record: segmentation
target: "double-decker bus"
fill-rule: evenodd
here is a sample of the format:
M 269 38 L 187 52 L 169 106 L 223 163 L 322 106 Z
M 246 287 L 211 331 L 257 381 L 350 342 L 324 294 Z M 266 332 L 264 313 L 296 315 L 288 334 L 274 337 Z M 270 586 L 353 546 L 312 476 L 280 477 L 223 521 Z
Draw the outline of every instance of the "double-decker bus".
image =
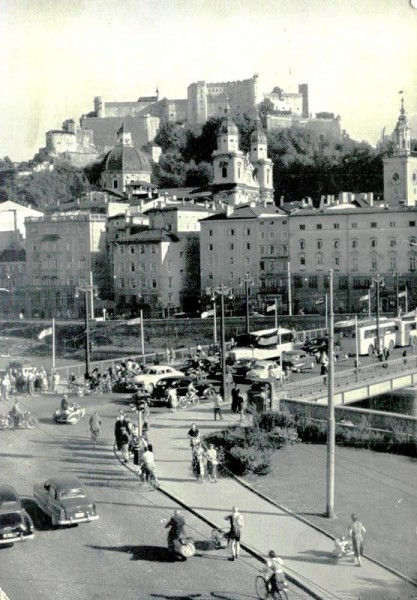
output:
M 391 351 L 397 344 L 397 326 L 396 319 L 388 319 L 382 316 L 379 320 L 379 344 L 378 344 L 376 319 L 368 319 L 361 321 L 357 321 L 353 319 L 337 322 L 334 327 L 334 341 L 343 351 L 352 356 L 357 355 L 372 355 L 376 348 L 387 348 Z
M 293 340 L 293 334 L 291 330 L 280 327 L 279 328 L 260 330 L 236 336 L 235 346 L 229 353 L 229 357 L 234 361 L 244 359 L 272 360 L 280 357 L 283 352 L 287 352 L 293 350 L 294 345 Z

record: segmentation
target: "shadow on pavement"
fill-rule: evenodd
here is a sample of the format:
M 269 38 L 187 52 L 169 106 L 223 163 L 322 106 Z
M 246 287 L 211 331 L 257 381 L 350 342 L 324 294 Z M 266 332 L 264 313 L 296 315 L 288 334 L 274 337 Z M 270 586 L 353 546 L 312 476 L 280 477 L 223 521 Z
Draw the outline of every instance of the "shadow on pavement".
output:
M 115 546 L 108 546 L 88 545 L 88 547 L 102 551 L 119 552 L 129 554 L 131 555 L 131 560 L 141 560 L 151 562 L 177 562 L 170 551 L 165 547 L 144 545 L 144 546 L 129 545 Z

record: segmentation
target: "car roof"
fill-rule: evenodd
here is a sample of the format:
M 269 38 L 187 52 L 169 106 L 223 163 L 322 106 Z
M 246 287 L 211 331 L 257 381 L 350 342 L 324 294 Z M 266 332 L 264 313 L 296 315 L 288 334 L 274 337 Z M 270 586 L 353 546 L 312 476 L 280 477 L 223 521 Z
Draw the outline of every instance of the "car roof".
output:
M 4 508 L 4 503 L 16 503 L 20 504 L 20 500 L 19 496 L 16 491 L 12 486 L 4 484 L 0 484 L 0 510 Z
M 275 366 L 277 365 L 273 362 L 275 361 L 263 360 L 256 360 L 254 364 L 254 368 L 259 367 L 269 366 L 270 365 Z
M 56 489 L 69 488 L 84 488 L 84 487 L 80 480 L 74 477 L 52 477 L 44 482 L 53 485 Z

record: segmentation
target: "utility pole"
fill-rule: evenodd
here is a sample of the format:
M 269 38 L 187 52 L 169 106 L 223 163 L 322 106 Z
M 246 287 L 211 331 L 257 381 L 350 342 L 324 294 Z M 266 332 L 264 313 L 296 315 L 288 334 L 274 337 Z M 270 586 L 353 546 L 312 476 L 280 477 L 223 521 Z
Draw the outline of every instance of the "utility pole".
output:
M 376 322 L 377 334 L 376 347 L 378 354 L 381 350 L 380 345 L 380 286 L 384 284 L 384 278 L 378 275 L 371 280 L 376 286 Z
M 328 399 L 327 422 L 327 483 L 326 506 L 326 515 L 329 519 L 334 517 L 334 479 L 335 457 L 335 422 L 334 399 L 334 318 L 333 295 L 333 270 L 329 270 L 329 327 L 328 350 Z

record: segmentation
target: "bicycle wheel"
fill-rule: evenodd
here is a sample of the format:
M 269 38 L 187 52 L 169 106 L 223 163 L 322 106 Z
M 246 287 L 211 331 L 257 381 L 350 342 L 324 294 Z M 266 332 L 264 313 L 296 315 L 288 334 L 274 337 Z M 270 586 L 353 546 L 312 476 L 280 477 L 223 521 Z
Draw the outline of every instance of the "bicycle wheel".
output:
M 223 536 L 222 532 L 218 529 L 217 528 L 213 528 L 211 532 L 211 538 L 213 542 L 215 545 L 216 549 L 219 549 L 221 547 L 221 543 Z
M 280 590 L 278 598 L 280 600 L 289 600 L 289 598 L 286 590 Z
M 26 423 L 26 427 L 29 429 L 34 429 L 37 425 L 38 423 L 36 419 L 32 417 L 29 417 Z
M 263 576 L 262 575 L 258 575 L 255 580 L 255 587 L 257 595 L 260 600 L 266 600 L 269 596 L 270 595 L 268 587 L 267 582 Z

